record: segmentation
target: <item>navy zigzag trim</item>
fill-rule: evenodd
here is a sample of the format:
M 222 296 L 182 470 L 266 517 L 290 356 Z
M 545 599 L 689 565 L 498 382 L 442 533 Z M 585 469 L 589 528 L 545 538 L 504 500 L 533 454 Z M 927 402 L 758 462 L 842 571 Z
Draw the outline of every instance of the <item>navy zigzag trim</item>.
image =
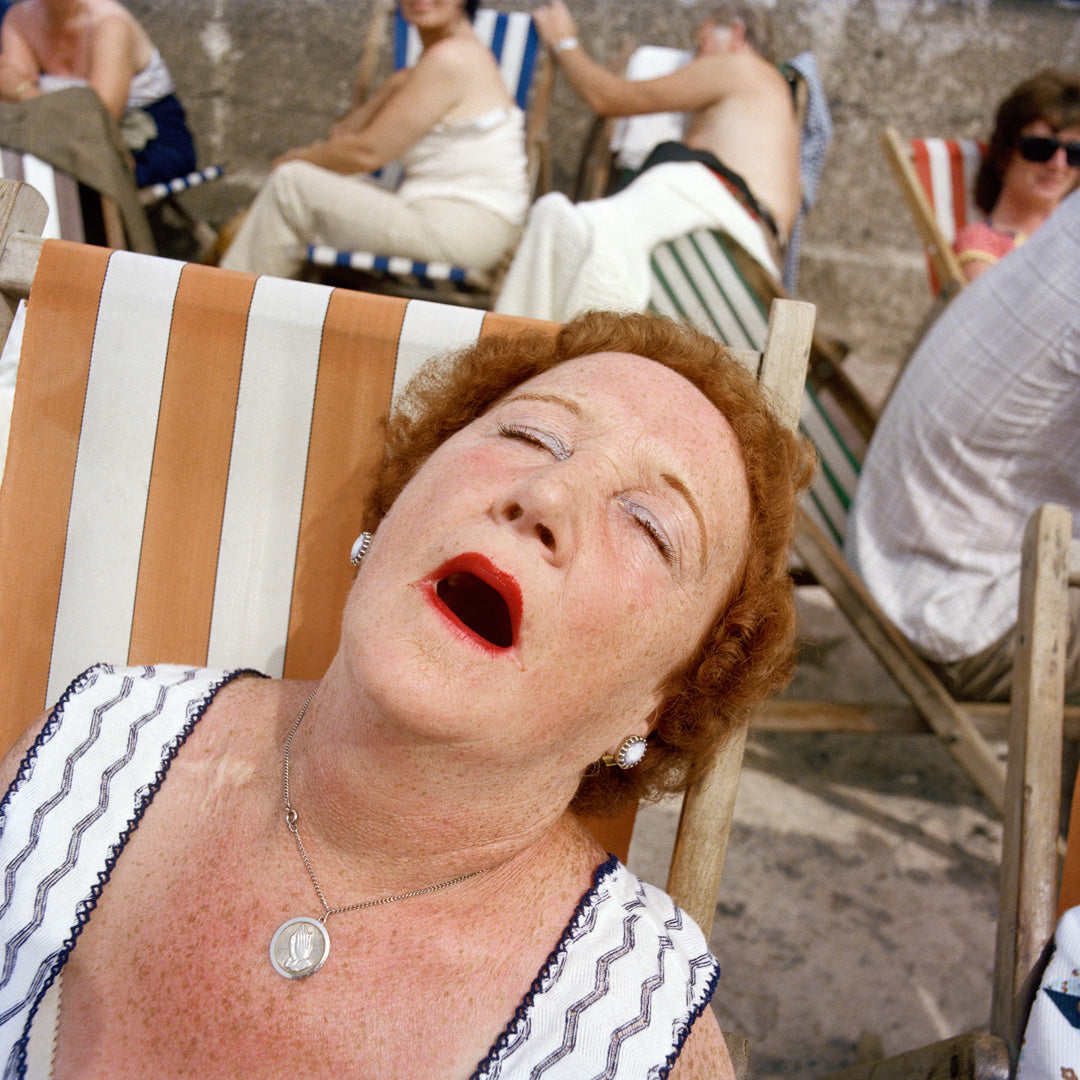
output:
M 38 929 L 44 917 L 49 891 L 76 866 L 80 852 L 82 840 L 87 830 L 104 815 L 109 805 L 109 795 L 112 782 L 118 772 L 131 761 L 136 751 L 139 731 L 162 713 L 168 691 L 173 686 L 182 686 L 196 676 L 193 670 L 171 687 L 159 686 L 155 707 L 134 721 L 129 728 L 124 754 L 104 769 L 100 783 L 98 801 L 95 807 L 73 827 L 66 854 L 66 859 L 50 872 L 39 884 L 35 900 L 33 920 L 13 935 L 6 947 L 13 945 L 16 950 Z M 135 680 L 125 675 L 122 685 L 122 694 L 94 711 L 95 730 L 100 733 L 100 718 L 104 713 L 129 696 Z M 36 982 L 29 995 L 32 1000 L 41 991 Z M 15 1010 L 0 1015 L 0 1023 L 6 1021 Z M 9 974 L 5 966 L 3 985 L 8 981 Z M 16 1009 L 26 1003 L 25 999 Z
M 6 913 L 11 903 L 16 872 L 36 849 L 40 836 L 42 821 L 70 794 L 72 777 L 75 765 L 91 748 L 100 735 L 102 714 L 130 695 L 132 684 L 130 680 L 125 680 L 117 696 L 94 709 L 87 737 L 66 758 L 59 786 L 53 795 L 38 806 L 33 815 L 30 838 L 21 850 L 15 854 L 5 869 L 5 888 L 4 899 L 0 906 L 0 917 Z M 5 961 L 0 977 L 0 988 L 7 985 L 11 972 L 11 942 L 5 945 Z M 0 1014 L 1 1023 L 7 1014 Z
M 530 1074 L 530 1080 L 537 1080 L 547 1071 L 572 1052 L 576 1044 L 578 1026 L 582 1015 L 587 1009 L 605 996 L 610 986 L 610 968 L 614 962 L 632 952 L 635 942 L 634 927 L 640 916 L 628 914 L 623 923 L 623 938 L 621 944 L 603 954 L 597 959 L 593 988 L 567 1009 L 562 1045 L 536 1066 Z
M 469 1080 L 495 1080 L 501 1071 L 494 1073 L 490 1071 L 507 1047 L 520 1045 L 522 1041 L 521 1031 L 528 1031 L 528 1016 L 537 995 L 552 983 L 562 966 L 569 943 L 594 927 L 598 916 L 595 898 L 600 885 L 619 868 L 619 860 L 610 854 L 608 859 L 595 869 L 592 885 L 579 902 L 561 937 L 502 1033 L 496 1041 L 485 1059 L 479 1063 Z
M 606 1072 L 602 1074 L 603 1080 L 612 1080 L 617 1074 L 619 1056 L 625 1041 L 648 1027 L 652 1017 L 652 999 L 657 990 L 661 988 L 665 981 L 665 954 L 673 949 L 672 941 L 667 937 L 661 939 L 661 947 L 657 957 L 657 972 L 646 979 L 642 985 L 638 1015 L 615 1030 L 609 1047 Z
M 25 1076 L 28 1037 L 41 997 L 49 988 L 64 965 L 85 925 L 88 921 L 119 857 L 165 779 L 172 760 L 221 689 L 236 678 L 249 675 L 264 678 L 262 673 L 249 669 L 238 669 L 224 673 L 223 677 L 211 685 L 194 711 L 190 709 L 183 729 L 168 744 L 169 755 L 163 761 L 152 783 L 145 787 L 133 814 L 110 853 L 103 868 L 97 872 L 97 882 L 92 886 L 89 897 L 78 905 L 76 923 L 47 972 L 44 964 L 35 983 L 40 985 L 38 1000 L 30 1008 L 21 1038 L 13 1046 L 4 1075 L 20 1078 Z M 109 672 L 115 669 L 107 665 L 99 665 L 78 677 L 64 693 L 54 711 L 55 716 L 73 694 L 82 688 L 85 677 L 100 670 Z M 155 669 L 149 666 L 143 669 L 149 676 Z M 188 680 L 195 677 L 194 669 L 188 676 Z

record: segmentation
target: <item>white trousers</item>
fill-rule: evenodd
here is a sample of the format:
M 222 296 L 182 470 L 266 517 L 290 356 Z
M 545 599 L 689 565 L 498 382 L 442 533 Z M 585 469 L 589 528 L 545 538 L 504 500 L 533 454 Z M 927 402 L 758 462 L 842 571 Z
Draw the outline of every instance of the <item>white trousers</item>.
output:
M 492 211 L 464 199 L 427 199 L 410 203 L 365 177 L 344 175 L 301 161 L 290 161 L 275 168 L 259 192 L 220 264 L 225 268 L 289 278 L 299 277 L 307 244 L 326 244 L 337 248 L 404 257 L 420 261 L 440 261 L 481 270 L 491 269 L 517 241 L 520 229 Z

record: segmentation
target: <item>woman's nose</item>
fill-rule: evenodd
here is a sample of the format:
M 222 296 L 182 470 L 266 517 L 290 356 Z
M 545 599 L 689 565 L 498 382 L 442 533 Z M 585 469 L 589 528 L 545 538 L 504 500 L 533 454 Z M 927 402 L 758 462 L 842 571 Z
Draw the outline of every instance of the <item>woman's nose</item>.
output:
M 539 474 L 535 474 L 522 481 L 497 501 L 493 510 L 497 519 L 508 524 L 541 545 L 547 558 L 556 565 L 563 565 L 573 552 L 578 521 L 573 493 L 564 481 L 549 471 Z

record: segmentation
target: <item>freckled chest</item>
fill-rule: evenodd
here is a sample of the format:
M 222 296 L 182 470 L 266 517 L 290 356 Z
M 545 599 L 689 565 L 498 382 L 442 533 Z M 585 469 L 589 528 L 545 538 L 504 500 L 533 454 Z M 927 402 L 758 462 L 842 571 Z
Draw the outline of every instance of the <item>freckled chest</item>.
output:
M 439 894 L 329 918 L 332 952 L 323 970 L 305 980 L 286 980 L 274 972 L 267 954 L 272 933 L 286 917 L 321 911 L 287 829 L 266 829 L 266 816 L 242 812 L 251 790 L 244 785 L 236 796 L 210 798 L 181 768 L 166 782 L 125 850 L 64 971 L 56 1076 L 115 1078 L 188 1075 L 327 1076 L 468 1076 L 503 1028 L 550 947 L 553 930 L 541 927 L 535 944 L 521 928 L 488 916 L 471 918 Z

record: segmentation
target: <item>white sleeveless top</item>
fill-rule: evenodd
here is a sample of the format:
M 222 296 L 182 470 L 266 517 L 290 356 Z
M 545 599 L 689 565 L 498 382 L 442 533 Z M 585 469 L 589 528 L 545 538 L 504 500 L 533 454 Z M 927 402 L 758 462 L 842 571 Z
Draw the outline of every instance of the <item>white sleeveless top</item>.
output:
M 222 685 L 244 672 L 209 671 L 172 666 L 122 669 L 102 665 L 84 672 L 64 694 L 26 758 L 0 807 L 0 856 L 5 890 L 0 896 L 0 1066 L 4 1077 L 49 1077 L 58 1013 L 55 983 L 124 846 L 165 777 L 171 761 Z M 603 1076 L 624 1080 L 666 1078 L 696 1017 L 708 1006 L 720 973 L 702 932 L 663 892 L 639 880 L 612 856 L 595 871 L 593 883 L 506 1028 L 473 1074 L 473 1080 L 567 1080 Z
M 174 92 L 175 88 L 172 78 L 160 53 L 155 46 L 147 65 L 131 79 L 126 106 L 127 110 L 143 108 Z M 38 80 L 38 86 L 44 92 L 50 92 L 74 86 L 87 86 L 87 81 L 80 77 L 41 73 Z
M 524 115 L 518 106 L 494 109 L 463 124 L 438 124 L 403 153 L 400 159 L 404 169 L 404 180 L 396 193 L 408 203 L 430 198 L 464 200 L 488 208 L 514 225 L 524 224 L 529 202 L 526 156 L 524 142 Z

